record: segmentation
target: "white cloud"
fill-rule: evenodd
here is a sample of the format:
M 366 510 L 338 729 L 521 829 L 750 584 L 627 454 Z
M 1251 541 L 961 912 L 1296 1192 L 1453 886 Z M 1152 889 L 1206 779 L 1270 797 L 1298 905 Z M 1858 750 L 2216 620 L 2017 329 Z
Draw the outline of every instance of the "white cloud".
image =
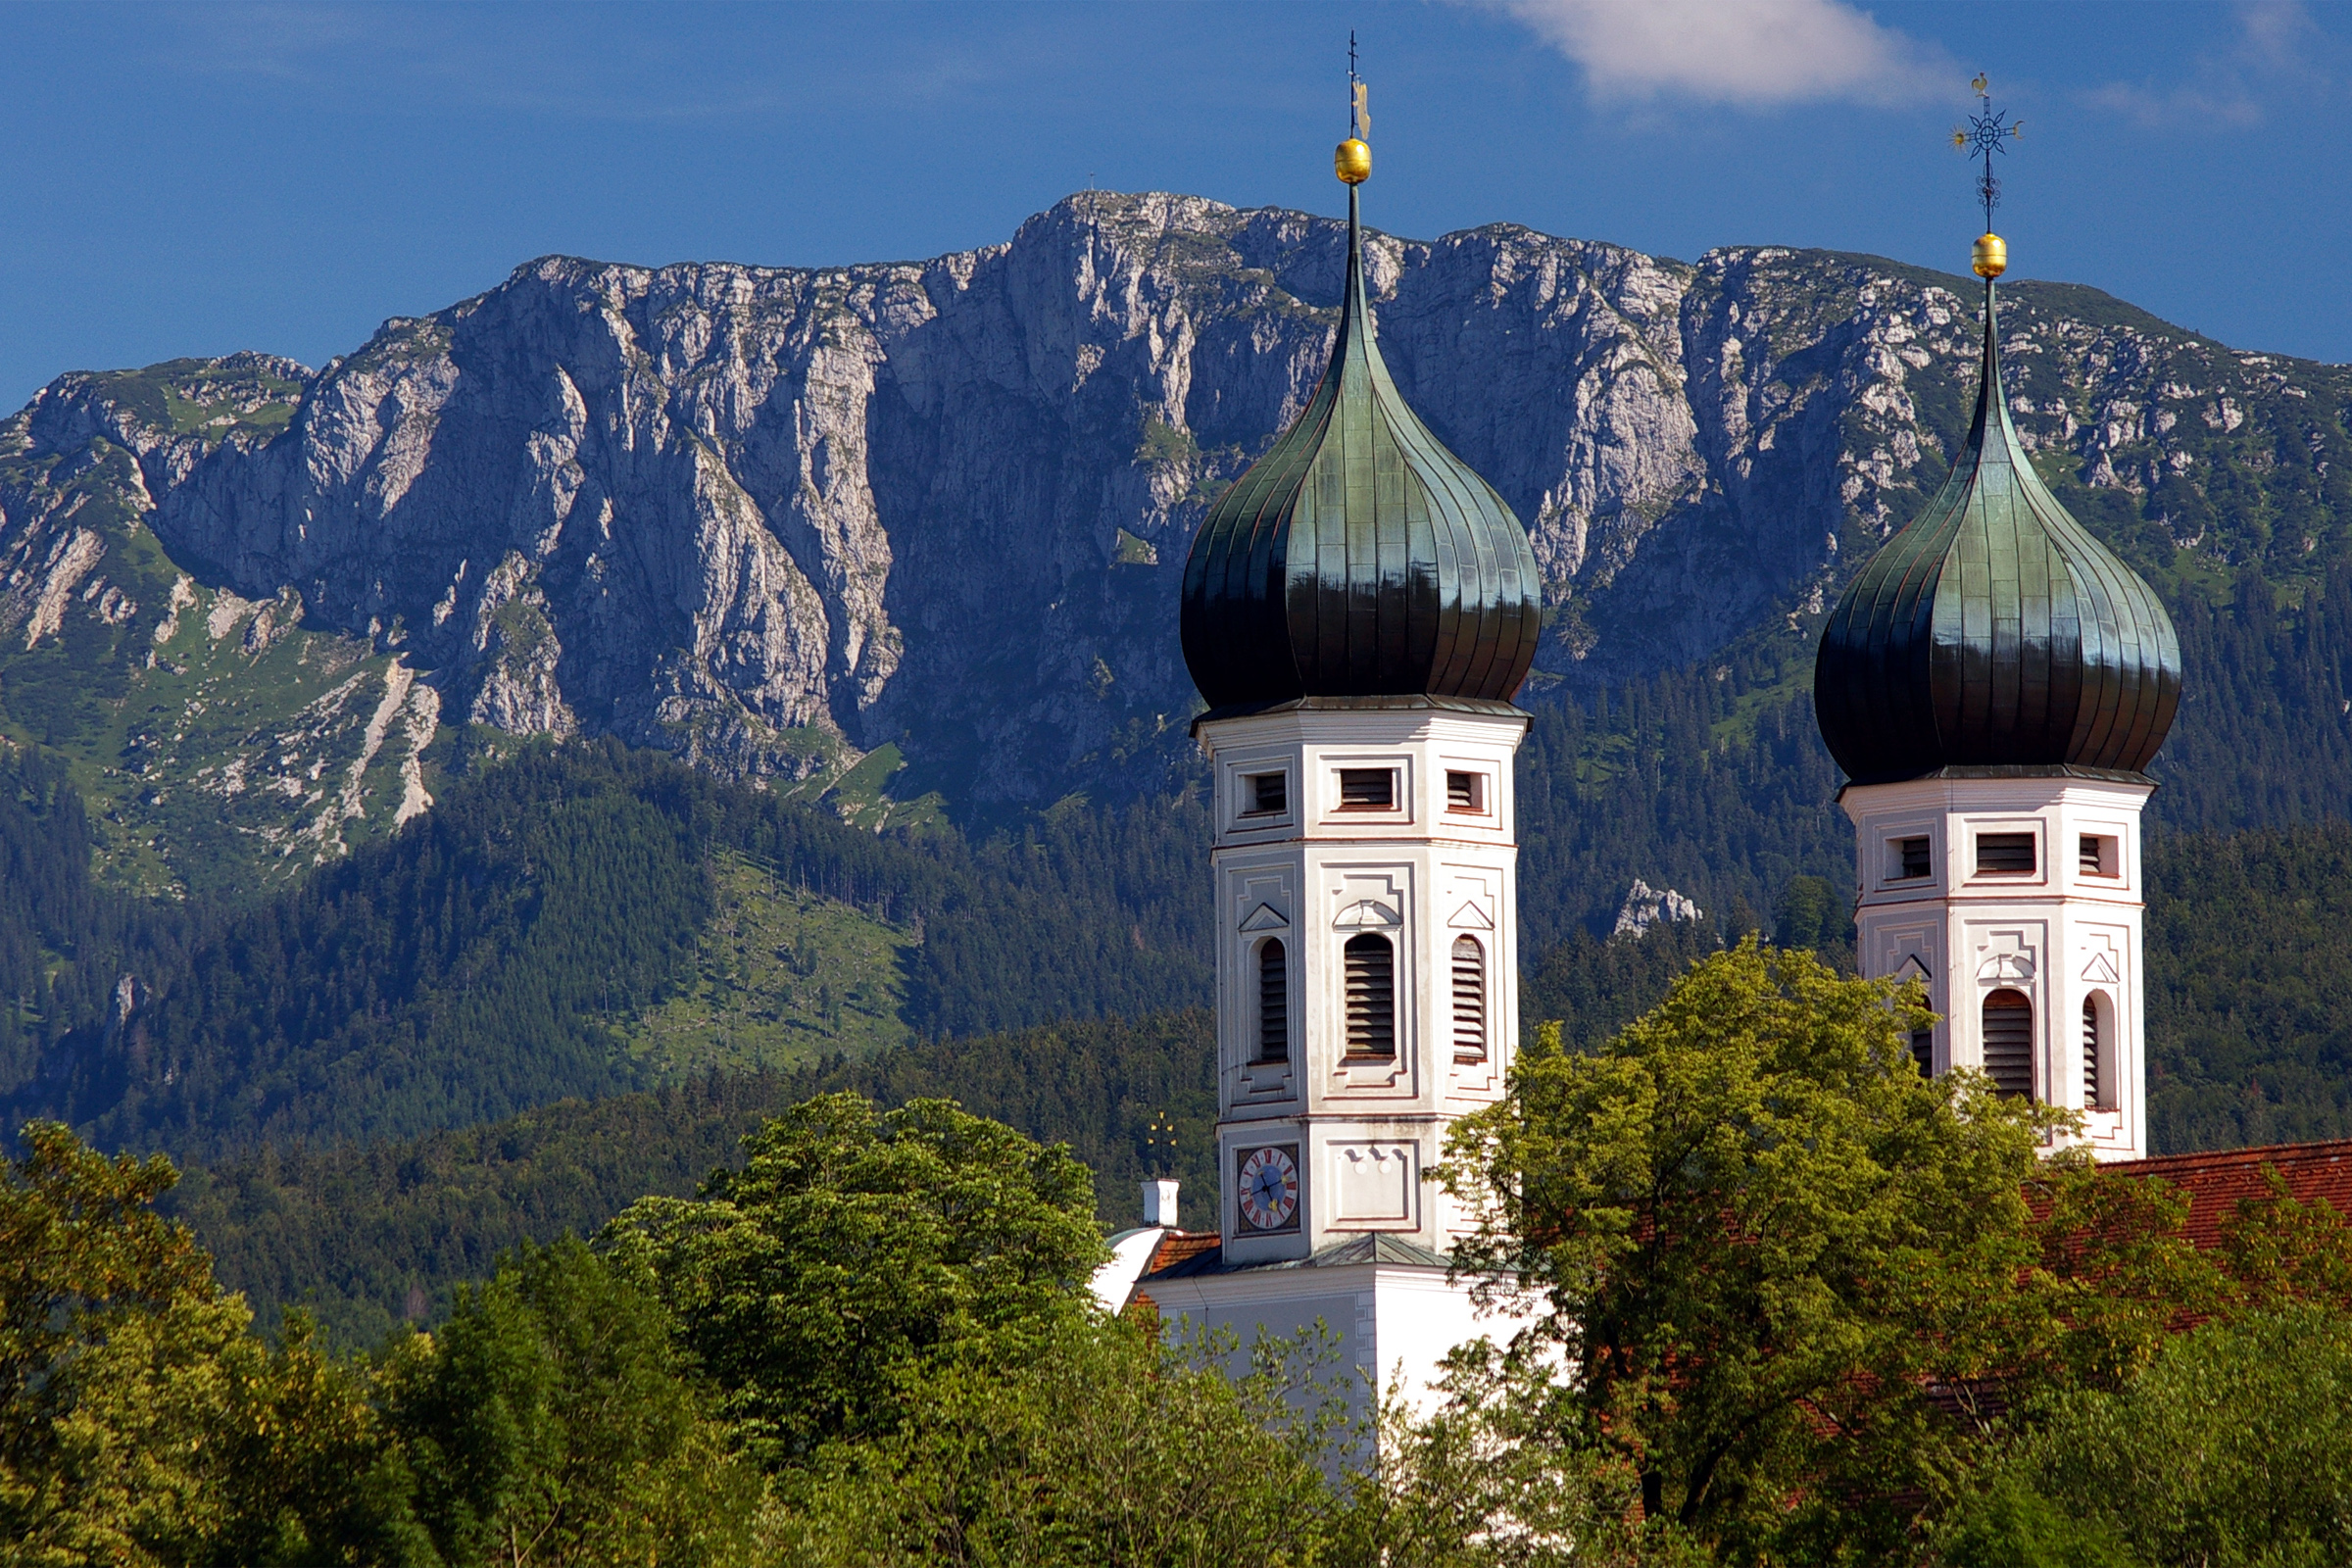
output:
M 1752 108 L 1835 100 L 1889 105 L 1949 97 L 1964 75 L 1939 52 L 1838 0 L 1492 0 L 1583 68 L 1595 94 L 1617 98 L 1671 96 Z

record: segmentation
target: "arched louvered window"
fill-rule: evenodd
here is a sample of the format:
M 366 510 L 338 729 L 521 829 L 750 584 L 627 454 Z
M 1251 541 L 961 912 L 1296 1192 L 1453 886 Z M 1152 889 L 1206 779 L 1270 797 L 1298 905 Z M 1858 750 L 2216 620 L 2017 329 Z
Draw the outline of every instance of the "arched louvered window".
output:
M 2113 1108 L 2113 1093 L 2109 1074 L 2104 1068 L 2108 1035 L 2099 995 L 2094 994 L 2085 998 L 2082 1009 L 2082 1048 L 2083 1101 L 2085 1107 L 2100 1109 Z
M 1983 1065 L 1999 1095 L 2032 1098 L 2034 1079 L 2034 1016 L 2031 1001 L 2017 990 L 2004 988 L 1987 994 L 1983 1004 Z
M 1269 937 L 1258 948 L 1258 1060 L 1262 1062 L 1280 1062 L 1289 1060 L 1288 991 L 1287 956 L 1285 947 L 1279 939 Z
M 1346 1003 L 1347 1054 L 1350 1056 L 1395 1056 L 1395 1022 L 1394 950 L 1389 938 L 1365 932 L 1348 939 L 1343 950 Z
M 1451 977 L 1453 1007 L 1453 1048 L 1455 1062 L 1480 1062 L 1486 1059 L 1488 1027 L 1485 956 L 1481 944 L 1475 938 L 1465 934 L 1454 941 L 1451 951 Z
M 1922 1077 L 1934 1077 L 1934 1032 L 1932 1028 L 1912 1030 L 1910 1034 L 1910 1048 L 1912 1056 Z

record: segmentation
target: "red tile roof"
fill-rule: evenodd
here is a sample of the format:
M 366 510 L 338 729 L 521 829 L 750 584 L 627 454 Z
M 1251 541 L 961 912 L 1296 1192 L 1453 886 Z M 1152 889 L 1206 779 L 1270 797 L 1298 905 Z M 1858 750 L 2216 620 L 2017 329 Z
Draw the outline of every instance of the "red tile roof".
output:
M 1165 1231 L 1140 1276 L 1148 1279 L 1181 1263 L 1190 1261 L 1203 1254 L 1221 1249 L 1221 1236 L 1217 1233 L 1190 1233 L 1178 1230 Z
M 2265 1167 L 2276 1168 L 2298 1201 L 2327 1200 L 2340 1213 L 2352 1219 L 2352 1139 L 2170 1155 L 2107 1165 L 2104 1169 L 2115 1174 L 2156 1177 L 2188 1194 L 2193 1201 L 2181 1235 L 2201 1250 L 2215 1246 L 2221 1226 L 2242 1200 L 2269 1196 Z

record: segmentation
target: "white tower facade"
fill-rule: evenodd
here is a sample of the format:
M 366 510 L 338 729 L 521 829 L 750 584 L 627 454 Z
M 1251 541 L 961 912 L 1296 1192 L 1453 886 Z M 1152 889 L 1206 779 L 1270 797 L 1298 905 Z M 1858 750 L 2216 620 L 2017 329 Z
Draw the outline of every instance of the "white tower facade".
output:
M 1461 1227 L 1431 1181 L 1451 1120 L 1500 1099 L 1517 1033 L 1512 757 L 1529 724 L 1524 714 L 1463 711 L 1408 699 L 1307 699 L 1284 710 L 1202 725 L 1216 789 L 1218 1149 L 1224 1195 L 1220 1225 L 1225 1260 L 1237 1264 L 1297 1260 L 1360 1236 L 1388 1235 L 1445 1253 Z
M 1446 1256 L 1467 1223 L 1434 1179 L 1452 1123 L 1502 1099 L 1518 1037 L 1513 758 L 1530 720 L 1508 706 L 1403 698 L 1303 699 L 1265 712 L 1201 723 L 1215 793 L 1218 1150 L 1221 1192 L 1217 1249 L 1139 1283 L 1163 1315 L 1233 1332 L 1245 1348 L 1262 1332 L 1287 1337 L 1324 1325 L 1360 1396 L 1401 1380 L 1408 1399 L 1426 1393 L 1446 1351 L 1483 1334 L 1505 1339 L 1518 1320 L 1479 1313 L 1468 1283 L 1451 1279 Z
M 1839 796 L 1857 836 L 1857 957 L 1866 977 L 1919 978 L 1941 1021 L 1912 1042 L 1923 1070 L 1937 1075 L 1960 1066 L 1984 1071 L 2002 1091 L 2082 1113 L 2082 1141 L 2102 1161 L 2147 1156 L 2140 818 L 2151 783 L 2082 775 L 2076 769 L 1972 769 L 2008 776 L 1935 776 L 1893 783 L 1847 786 Z

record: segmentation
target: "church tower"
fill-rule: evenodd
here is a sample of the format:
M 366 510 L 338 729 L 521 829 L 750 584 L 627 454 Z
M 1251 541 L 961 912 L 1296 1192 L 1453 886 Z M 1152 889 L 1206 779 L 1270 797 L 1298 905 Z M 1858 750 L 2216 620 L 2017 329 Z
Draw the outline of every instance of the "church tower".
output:
M 2100 1160 L 2144 1157 L 2147 1144 L 2140 813 L 2155 785 L 2143 770 L 2163 743 L 2179 705 L 2180 661 L 2175 629 L 2154 591 L 2069 514 L 2043 483 L 2013 427 L 2000 377 L 1996 280 L 2006 268 L 2006 243 L 1991 230 L 1991 157 L 2009 128 L 1987 102 L 1960 140 L 1986 158 L 1981 192 L 1988 230 L 1975 243 L 1974 270 L 1984 280 L 1981 383 L 1971 429 L 1940 491 L 1853 579 L 1823 630 L 1814 690 L 1821 735 L 1850 780 L 1838 797 L 1858 835 L 1857 955 L 1864 975 L 1919 977 L 1942 1021 L 1913 1041 L 1923 1070 L 1981 1069 L 2002 1092 L 2083 1112 L 2083 1138 Z
M 1446 1254 L 1463 1226 L 1431 1177 L 1452 1120 L 1502 1098 L 1517 1032 L 1512 760 L 1530 719 L 1510 702 L 1530 668 L 1542 625 L 1536 562 L 1522 526 L 1496 492 L 1440 442 L 1405 404 L 1382 360 L 1362 276 L 1359 188 L 1371 171 L 1358 87 L 1335 170 L 1348 188 L 1348 265 L 1338 327 L 1324 375 L 1298 418 L 1210 510 L 1190 550 L 1182 590 L 1182 651 L 1208 710 L 1195 724 L 1213 778 L 1218 1121 L 1215 1134 L 1223 1193 L 1216 1244 L 1155 1266 L 1138 1285 L 1165 1312 L 1235 1327 L 1246 1346 L 1257 1326 L 1288 1335 L 1319 1318 L 1343 1336 L 1354 1366 L 1383 1383 L 1404 1361 L 1410 1377 L 1476 1333 L 1465 1288 L 1446 1281 Z

